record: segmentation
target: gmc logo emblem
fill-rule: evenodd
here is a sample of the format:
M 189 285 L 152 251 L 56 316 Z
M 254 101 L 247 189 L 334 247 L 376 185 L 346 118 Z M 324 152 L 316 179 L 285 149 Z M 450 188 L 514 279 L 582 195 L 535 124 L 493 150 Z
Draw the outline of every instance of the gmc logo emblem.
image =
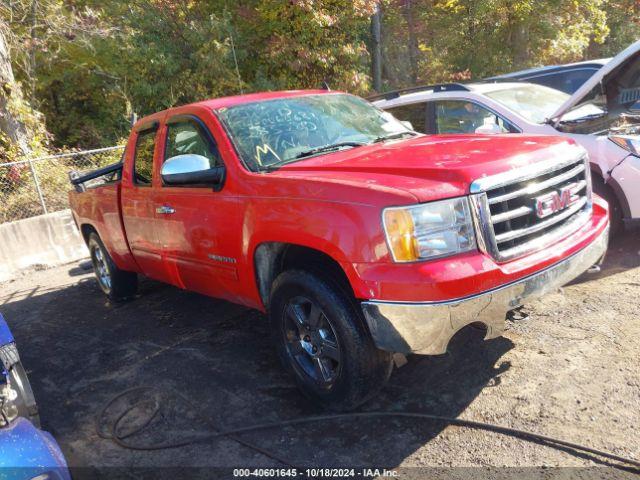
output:
M 540 218 L 544 218 L 567 208 L 571 205 L 578 201 L 580 197 L 577 194 L 582 187 L 577 184 L 579 183 L 573 183 L 564 187 L 563 187 L 557 191 L 553 191 L 535 198 L 535 207 L 536 215 Z

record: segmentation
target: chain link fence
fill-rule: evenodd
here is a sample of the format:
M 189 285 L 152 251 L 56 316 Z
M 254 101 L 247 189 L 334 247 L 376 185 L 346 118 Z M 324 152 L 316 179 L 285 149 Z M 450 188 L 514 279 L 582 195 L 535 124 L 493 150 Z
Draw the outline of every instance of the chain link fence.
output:
M 0 223 L 8 222 L 57 211 L 68 208 L 68 193 L 72 188 L 69 182 L 68 172 L 72 170 L 85 171 L 94 169 L 118 162 L 124 149 L 124 145 L 106 148 L 76 152 L 66 153 L 0 164 Z

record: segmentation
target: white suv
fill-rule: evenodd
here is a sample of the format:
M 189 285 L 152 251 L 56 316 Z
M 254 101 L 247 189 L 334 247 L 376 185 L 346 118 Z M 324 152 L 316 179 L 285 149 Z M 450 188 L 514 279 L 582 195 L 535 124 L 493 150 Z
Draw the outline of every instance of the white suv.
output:
M 640 226 L 640 41 L 631 45 L 594 74 L 572 95 L 543 86 L 529 83 L 493 83 L 447 84 L 412 88 L 383 94 L 369 99 L 377 106 L 391 113 L 398 119 L 410 122 L 416 131 L 431 134 L 491 134 L 514 133 L 564 135 L 574 139 L 589 151 L 594 190 L 610 203 L 612 232 L 624 224 Z

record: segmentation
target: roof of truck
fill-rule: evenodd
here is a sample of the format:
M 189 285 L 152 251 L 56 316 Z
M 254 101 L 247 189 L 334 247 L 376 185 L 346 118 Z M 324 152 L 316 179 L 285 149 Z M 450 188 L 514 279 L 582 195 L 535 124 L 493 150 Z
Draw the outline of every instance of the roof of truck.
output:
M 206 100 L 195 104 L 215 109 L 234 106 L 241 104 L 274 99 L 301 96 L 315 94 L 340 93 L 335 91 L 318 89 L 316 90 L 300 90 L 274 91 L 262 92 L 240 95 L 224 97 Z
M 193 107 L 203 107 L 213 109 L 226 108 L 242 104 L 273 99 L 332 93 L 343 93 L 343 92 L 319 89 L 313 90 L 302 90 L 272 91 L 230 96 L 210 99 L 170 108 L 146 116 L 138 120 L 134 126 L 134 130 L 139 130 L 146 127 L 151 123 L 160 121 L 165 114 L 173 112 L 178 112 L 186 108 Z

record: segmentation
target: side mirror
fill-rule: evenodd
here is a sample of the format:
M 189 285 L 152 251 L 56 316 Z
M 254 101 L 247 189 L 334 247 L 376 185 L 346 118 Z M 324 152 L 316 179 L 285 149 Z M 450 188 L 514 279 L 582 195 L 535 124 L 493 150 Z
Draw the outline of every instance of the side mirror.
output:
M 478 134 L 498 134 L 503 133 L 503 132 L 500 126 L 494 123 L 488 124 L 490 123 L 485 123 L 485 124 L 475 129 L 475 133 Z
M 414 131 L 414 128 L 411 122 L 409 121 L 400 121 L 400 123 L 408 129 L 412 131 Z
M 193 154 L 184 154 L 172 157 L 166 160 L 161 169 L 161 177 L 164 184 L 169 185 L 213 185 L 220 184 L 224 177 L 224 167 L 220 166 L 211 168 L 209 159 L 201 155 Z

